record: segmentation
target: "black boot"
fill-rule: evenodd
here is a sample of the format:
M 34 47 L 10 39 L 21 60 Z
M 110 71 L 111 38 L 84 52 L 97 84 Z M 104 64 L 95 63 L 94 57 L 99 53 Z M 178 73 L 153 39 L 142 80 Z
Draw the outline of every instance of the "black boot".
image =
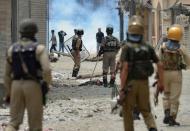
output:
M 104 87 L 107 87 L 108 86 L 107 77 L 107 73 L 103 72 L 103 83 Z
M 169 123 L 168 121 L 169 126 L 176 126 L 174 125 L 180 126 L 180 123 L 175 121 L 174 117 L 172 116 L 169 117 Z
M 170 109 L 166 109 L 164 112 L 165 114 L 163 122 L 165 124 L 169 124 L 170 114 Z
M 78 75 L 79 69 L 76 69 L 76 78 Z
M 77 70 L 74 69 L 72 73 L 72 77 L 76 77 L 77 75 Z
M 121 109 L 119 113 L 119 116 L 122 117 L 123 117 L 123 109 Z
M 80 69 L 73 69 L 72 77 L 77 77 L 79 70 Z
M 111 78 L 110 81 L 110 87 L 113 87 L 115 82 L 115 78 Z
M 155 128 L 150 128 L 149 131 L 157 131 L 157 129 Z
M 140 117 L 140 113 L 138 109 L 135 109 L 137 108 L 136 106 L 134 110 L 133 113 L 133 120 L 140 120 L 141 118 Z
M 108 85 L 107 78 L 103 78 L 103 83 L 104 87 L 107 87 Z

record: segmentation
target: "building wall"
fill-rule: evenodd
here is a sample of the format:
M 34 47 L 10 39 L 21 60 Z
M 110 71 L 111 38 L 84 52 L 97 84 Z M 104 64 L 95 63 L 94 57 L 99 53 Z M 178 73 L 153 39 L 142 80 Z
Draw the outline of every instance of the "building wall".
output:
M 166 4 L 167 7 L 174 4 L 176 0 L 162 0 L 165 4 L 167 2 L 169 4 Z M 184 4 L 190 4 L 190 1 L 188 0 L 180 0 L 180 2 L 182 2 Z
M 0 0 L 0 15 L 1 13 L 0 18 L 0 105 L 1 105 L 3 101 L 2 100 L 2 99 L 4 95 L 3 81 L 2 77 L 3 78 L 5 63 L 5 58 L 6 50 L 9 44 L 10 44 L 11 38 L 11 32 L 10 34 L 11 30 L 10 26 L 11 24 L 11 5 L 10 7 L 11 0 Z
M 184 28 L 184 33 L 183 40 L 187 50 L 188 50 L 188 51 L 190 55 L 190 42 L 189 44 L 190 38 L 190 24 L 189 26 Z M 187 7 L 190 11 L 190 6 L 188 6 Z M 190 0 L 189 3 L 185 3 L 188 4 L 190 4 Z
M 14 28 L 18 33 L 19 25 L 20 21 L 25 18 L 30 18 L 30 17 L 36 21 L 39 27 L 39 32 L 37 35 L 37 37 L 39 41 L 39 43 L 44 44 L 46 44 L 47 40 L 47 24 L 48 20 L 47 13 L 47 1 L 49 0 L 14 0 L 14 2 L 15 2 L 13 6 L 17 6 L 17 13 L 13 12 L 12 11 L 12 7 L 11 3 L 13 0 L 0 0 L 0 45 L 0 81 L 2 81 L 3 74 L 5 62 L 5 57 L 6 51 L 9 46 L 12 42 L 11 41 L 12 36 L 16 36 L 17 40 L 19 37 L 20 36 L 15 33 L 11 33 Z M 12 17 L 16 17 L 17 18 L 13 20 L 16 20 L 15 25 L 13 24 L 14 27 L 12 27 L 11 23 Z M 14 15 L 11 14 L 13 13 Z
M 184 4 L 189 4 L 190 6 L 190 1 L 188 0 L 182 0 L 180 1 Z
M 161 0 L 152 0 L 153 9 L 154 8 L 157 10 L 152 10 L 153 18 L 153 22 L 152 27 L 153 25 L 152 29 L 153 27 L 152 38 L 153 44 L 154 46 L 158 43 L 157 42 L 159 39 L 161 33 L 160 33 L 162 29 L 161 26 L 161 22 L 162 24 L 161 19 L 161 13 L 162 5 L 160 1 Z
M 21 23 L 19 22 L 25 18 L 31 18 L 36 22 L 37 22 L 39 29 L 39 31 L 37 35 L 38 42 L 42 44 L 46 44 L 47 40 L 47 21 L 48 23 L 47 8 L 48 7 L 47 4 L 48 4 L 47 1 L 49 0 L 18 0 L 18 24 Z
M 11 42 L 11 0 L 0 0 L 0 15 L 1 13 L 0 18 L 0 81 L 2 81 L 3 71 L 4 71 L 5 59 L 6 50 L 8 46 Z
M 172 17 L 171 10 L 168 9 L 174 5 L 176 1 L 174 0 L 152 0 L 153 6 L 156 10 L 153 10 L 154 21 L 153 24 L 153 41 L 158 42 L 159 38 L 159 32 L 161 32 L 160 34 L 165 35 L 167 34 L 167 28 L 171 26 L 172 24 Z M 190 43 L 189 45 L 190 37 L 190 24 L 189 26 L 184 28 L 184 35 L 182 41 L 181 39 L 181 43 L 185 45 L 187 47 L 189 54 L 190 52 Z M 181 0 L 182 4 L 185 4 L 190 5 L 190 1 L 188 0 Z M 190 6 L 186 6 L 186 7 L 190 9 Z M 159 2 L 160 4 L 160 9 L 159 6 Z M 159 18 L 160 20 L 160 25 L 159 22 Z M 160 13 L 160 18 L 159 16 Z

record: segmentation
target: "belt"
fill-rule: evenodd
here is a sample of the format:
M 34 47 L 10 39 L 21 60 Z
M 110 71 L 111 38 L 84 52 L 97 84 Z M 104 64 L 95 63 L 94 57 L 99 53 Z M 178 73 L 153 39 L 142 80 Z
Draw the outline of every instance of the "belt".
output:
M 174 69 L 164 68 L 164 70 L 169 71 L 181 71 L 183 69 Z
M 117 50 L 104 50 L 104 52 L 115 52 Z
M 29 76 L 16 76 L 12 79 L 15 80 L 33 80 L 33 78 Z

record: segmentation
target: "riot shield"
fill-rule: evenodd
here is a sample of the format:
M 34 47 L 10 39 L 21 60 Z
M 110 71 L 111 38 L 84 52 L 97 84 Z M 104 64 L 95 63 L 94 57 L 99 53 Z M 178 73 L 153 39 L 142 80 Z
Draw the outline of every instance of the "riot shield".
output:
M 67 40 L 64 42 L 65 48 L 68 53 L 71 57 L 73 59 L 74 59 L 72 53 L 72 41 L 73 37 L 76 37 L 74 36 L 71 37 Z M 90 56 L 90 53 L 89 52 L 84 45 L 83 43 L 82 47 L 82 51 L 80 51 L 81 61 L 82 62 Z

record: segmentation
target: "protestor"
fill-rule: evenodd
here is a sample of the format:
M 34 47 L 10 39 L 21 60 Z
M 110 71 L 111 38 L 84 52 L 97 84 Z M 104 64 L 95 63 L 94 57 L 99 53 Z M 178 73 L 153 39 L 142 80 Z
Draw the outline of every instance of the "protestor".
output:
M 57 45 L 57 40 L 55 35 L 55 31 L 53 30 L 51 30 L 52 35 L 50 41 L 52 44 L 51 45 L 50 52 L 51 54 L 52 50 L 57 51 L 56 47 Z
M 101 44 L 104 37 L 104 33 L 102 31 L 101 33 L 101 28 L 98 28 L 98 33 L 97 31 L 96 35 L 97 49 L 97 55 L 100 49 Z
M 59 52 L 63 52 L 64 54 L 64 38 L 67 34 L 67 33 L 61 30 L 62 31 L 58 32 L 59 40 Z

